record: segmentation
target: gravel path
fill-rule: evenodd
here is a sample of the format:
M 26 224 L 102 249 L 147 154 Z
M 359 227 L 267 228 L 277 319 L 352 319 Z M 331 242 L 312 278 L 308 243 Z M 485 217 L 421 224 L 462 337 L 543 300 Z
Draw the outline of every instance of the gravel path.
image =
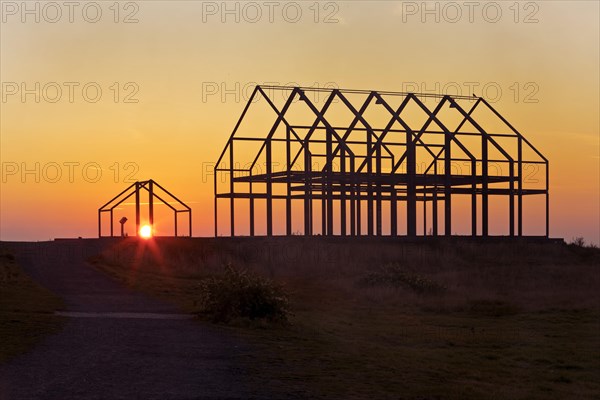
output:
M 64 298 L 66 304 L 65 313 L 70 316 L 63 331 L 48 337 L 32 351 L 0 367 L 0 400 L 53 399 L 227 399 L 271 398 L 267 393 L 257 393 L 248 387 L 268 388 L 268 382 L 256 382 L 257 377 L 250 378 L 239 365 L 240 357 L 250 357 L 249 349 L 217 328 L 184 318 L 172 306 L 131 291 L 86 265 L 84 260 L 98 251 L 103 241 L 87 239 L 32 243 L 11 243 L 21 267 L 36 280 Z

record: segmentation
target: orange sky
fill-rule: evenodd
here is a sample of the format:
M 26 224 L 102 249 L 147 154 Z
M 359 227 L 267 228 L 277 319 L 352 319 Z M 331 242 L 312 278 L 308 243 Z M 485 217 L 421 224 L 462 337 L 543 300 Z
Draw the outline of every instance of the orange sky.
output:
M 512 2 L 482 3 L 470 13 L 463 2 L 429 2 L 425 11 L 421 2 L 364 1 L 267 3 L 228 2 L 225 10 L 222 2 L 166 1 L 126 2 L 81 2 L 71 11 L 59 1 L 57 9 L 38 2 L 28 2 L 26 11 L 20 2 L 2 2 L 2 22 L 0 30 L 1 120 L 1 146 L 0 239 L 5 240 L 42 240 L 56 237 L 95 236 L 97 208 L 127 186 L 126 173 L 139 180 L 154 178 L 194 208 L 194 236 L 212 236 L 212 179 L 205 180 L 202 171 L 216 161 L 244 105 L 245 94 L 254 83 L 291 84 L 389 90 L 436 90 L 458 86 L 467 94 L 494 98 L 493 105 L 551 161 L 551 236 L 568 239 L 582 235 L 589 241 L 600 243 L 599 154 L 599 4 L 592 1 Z M 24 168 L 39 172 L 39 183 L 35 172 L 22 175 Z M 98 87 L 103 95 L 94 101 Z

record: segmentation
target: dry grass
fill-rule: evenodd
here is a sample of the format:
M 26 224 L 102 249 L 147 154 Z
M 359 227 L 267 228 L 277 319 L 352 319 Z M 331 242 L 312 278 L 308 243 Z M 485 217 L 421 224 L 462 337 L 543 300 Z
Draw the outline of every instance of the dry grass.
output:
M 13 255 L 7 251 L 1 250 L 0 256 L 0 363 L 26 351 L 36 344 L 45 335 L 58 331 L 64 322 L 63 318 L 53 315 L 54 311 L 62 306 L 62 301 L 56 296 L 44 288 L 35 283 L 26 275 L 22 271 L 15 262 Z
M 139 243 L 133 239 L 124 241 L 95 261 L 96 265 L 134 287 L 162 296 L 190 311 L 196 311 L 199 281 L 219 273 L 227 263 L 252 270 L 284 285 L 291 294 L 292 326 L 223 327 L 252 342 L 257 351 L 247 355 L 246 367 L 257 374 L 269 377 L 287 390 L 314 397 L 351 398 L 466 399 L 531 399 L 594 398 L 600 391 L 597 379 L 600 373 L 598 325 L 599 317 L 600 250 L 573 245 L 517 242 L 477 243 L 466 240 L 408 243 L 385 240 L 350 240 L 294 237 L 265 239 L 159 239 Z

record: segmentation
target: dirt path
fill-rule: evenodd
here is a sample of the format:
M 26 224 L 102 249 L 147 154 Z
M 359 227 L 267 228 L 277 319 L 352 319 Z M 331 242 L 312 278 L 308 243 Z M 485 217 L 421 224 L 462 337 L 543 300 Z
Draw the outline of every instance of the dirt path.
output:
M 0 400 L 53 399 L 227 399 L 270 398 L 269 393 L 256 393 L 252 388 L 268 388 L 268 383 L 256 382 L 257 377 L 249 377 L 240 366 L 240 357 L 252 357 L 249 349 L 216 328 L 183 318 L 169 305 L 128 290 L 86 265 L 83 260 L 98 251 L 102 243 L 95 240 L 67 240 L 41 243 L 14 243 L 9 245 L 15 250 L 18 263 L 36 280 L 64 298 L 68 320 L 64 330 L 47 338 L 32 351 L 0 367 Z

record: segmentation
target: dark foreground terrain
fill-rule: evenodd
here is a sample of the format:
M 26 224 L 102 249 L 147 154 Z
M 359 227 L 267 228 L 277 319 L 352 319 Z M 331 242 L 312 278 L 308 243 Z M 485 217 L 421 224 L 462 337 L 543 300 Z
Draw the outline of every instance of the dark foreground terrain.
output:
M 60 333 L 52 333 L 27 353 L 0 366 L 0 398 L 194 398 L 469 399 L 596 399 L 600 394 L 600 335 L 600 250 L 556 242 L 493 241 L 485 243 L 466 239 L 412 242 L 391 239 L 289 238 L 190 239 L 157 238 L 146 241 L 133 238 L 113 241 L 81 240 L 31 244 L 3 244 L 12 248 L 17 260 L 33 278 L 64 299 L 65 323 Z M 289 324 L 237 318 L 216 325 L 203 320 L 185 318 L 202 312 L 201 292 L 205 280 L 221 276 L 232 267 L 283 286 L 289 300 Z
M 246 377 L 237 358 L 244 358 L 245 348 L 228 334 L 189 318 L 171 305 L 126 288 L 86 265 L 84 259 L 100 250 L 102 242 L 78 240 L 41 243 L 6 243 L 25 272 L 63 299 L 62 313 L 67 316 L 60 331 L 49 335 L 24 355 L 12 358 L 0 366 L 0 400 L 53 399 L 241 399 L 253 397 L 265 398 L 269 392 L 255 392 L 246 385 Z M 255 383 L 251 387 L 261 387 Z

